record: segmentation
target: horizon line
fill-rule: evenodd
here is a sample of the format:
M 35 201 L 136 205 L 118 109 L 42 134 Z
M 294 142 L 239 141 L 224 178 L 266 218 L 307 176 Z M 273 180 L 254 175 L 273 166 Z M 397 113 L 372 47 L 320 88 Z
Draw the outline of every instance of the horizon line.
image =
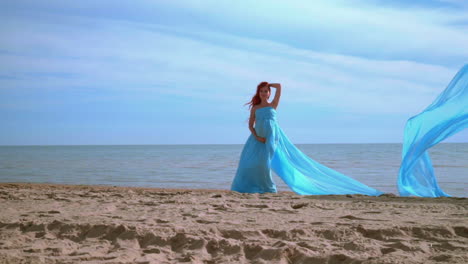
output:
M 51 144 L 45 145 L 41 144 L 27 145 L 0 145 L 0 147 L 18 147 L 39 146 L 189 146 L 194 145 L 192 146 L 201 145 L 243 145 L 246 143 L 227 143 L 223 144 L 217 143 L 196 143 L 192 144 Z M 345 145 L 360 144 L 404 144 L 401 142 L 359 142 L 347 143 L 343 142 L 341 143 L 338 142 L 334 143 L 294 143 L 294 145 L 310 145 L 333 144 L 341 144 Z M 441 142 L 438 144 L 468 144 L 468 142 Z

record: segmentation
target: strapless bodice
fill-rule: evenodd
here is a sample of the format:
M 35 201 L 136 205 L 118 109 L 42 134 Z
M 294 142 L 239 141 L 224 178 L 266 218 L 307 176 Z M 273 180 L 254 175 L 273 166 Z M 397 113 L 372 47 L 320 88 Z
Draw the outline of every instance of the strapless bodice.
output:
M 273 107 L 269 106 L 268 107 L 264 107 L 257 109 L 255 113 L 255 117 L 257 121 L 263 120 L 267 120 L 271 119 L 272 120 L 276 120 L 276 116 L 277 112 L 276 111 Z

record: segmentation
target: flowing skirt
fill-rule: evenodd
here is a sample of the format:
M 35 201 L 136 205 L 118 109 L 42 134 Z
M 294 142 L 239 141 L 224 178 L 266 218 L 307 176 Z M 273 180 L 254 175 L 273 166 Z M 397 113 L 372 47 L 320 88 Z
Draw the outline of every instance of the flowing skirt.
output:
M 262 137 L 266 137 L 266 143 L 259 142 L 253 135 L 250 135 L 242 151 L 237 170 L 231 186 L 231 190 L 240 192 L 249 193 L 277 192 L 277 188 L 272 179 L 271 169 L 296 193 L 302 195 L 350 194 L 360 194 L 377 196 L 383 193 L 321 164 L 307 156 L 292 143 L 277 123 L 275 119 L 268 120 L 262 120 L 256 128 L 257 134 Z

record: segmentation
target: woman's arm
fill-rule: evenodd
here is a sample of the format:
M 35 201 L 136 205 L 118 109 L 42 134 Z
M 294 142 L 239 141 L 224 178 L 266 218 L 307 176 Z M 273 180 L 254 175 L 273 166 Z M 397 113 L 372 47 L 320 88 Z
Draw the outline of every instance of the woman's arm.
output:
M 255 119 L 255 112 L 256 108 L 252 107 L 249 120 L 249 129 L 255 138 L 261 142 L 265 143 L 266 139 L 258 136 L 254 127 Z
M 256 132 L 254 128 L 255 118 L 255 109 L 256 108 L 252 107 L 249 120 L 249 129 L 254 136 L 257 137 L 257 136 Z
M 281 94 L 281 84 L 277 83 L 272 83 L 268 86 L 276 88 L 275 96 L 272 102 L 274 108 L 276 109 L 279 103 Z

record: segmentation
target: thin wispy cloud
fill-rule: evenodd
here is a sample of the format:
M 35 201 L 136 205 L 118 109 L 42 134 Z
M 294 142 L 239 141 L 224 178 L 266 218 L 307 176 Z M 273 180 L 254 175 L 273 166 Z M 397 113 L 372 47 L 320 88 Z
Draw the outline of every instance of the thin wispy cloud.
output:
M 283 83 L 284 90 L 280 115 L 286 128 L 315 131 L 309 134 L 291 131 L 296 141 L 305 143 L 326 142 L 355 142 L 367 137 L 370 142 L 399 142 L 405 120 L 424 108 L 443 90 L 460 66 L 467 62 L 468 56 L 464 43 L 468 43 L 466 9 L 462 4 L 441 2 L 409 6 L 401 2 L 383 6 L 371 1 L 330 1 L 316 2 L 298 1 L 284 2 L 256 1 L 234 4 L 227 2 L 194 1 L 128 2 L 118 7 L 106 1 L 96 3 L 87 1 L 67 4 L 53 1 L 22 1 L 7 5 L 1 32 L 4 39 L 0 45 L 0 96 L 0 111 L 32 125 L 35 113 L 47 121 L 53 111 L 60 111 L 62 120 L 69 127 L 85 122 L 96 124 L 94 141 L 105 138 L 105 133 L 112 129 L 112 124 L 99 124 L 102 118 L 111 118 L 115 126 L 134 125 L 133 133 L 120 134 L 122 144 L 138 141 L 150 144 L 165 143 L 242 143 L 249 130 L 245 129 L 246 108 L 241 106 L 251 97 L 258 82 L 265 80 Z M 363 127 L 358 133 L 369 131 L 366 137 L 348 132 L 330 139 L 330 129 L 336 129 L 339 123 L 349 125 L 350 120 Z M 21 144 L 22 140 L 14 132 L 22 129 L 19 121 L 15 127 L 0 133 L 1 144 Z M 180 132 L 192 125 L 198 128 L 192 138 L 179 142 Z M 136 135 L 141 130 L 155 132 L 145 140 Z M 298 125 L 298 111 L 310 121 Z M 49 129 L 57 131 L 58 120 L 48 122 Z M 386 129 L 385 138 L 374 135 L 379 129 Z M 392 127 L 390 135 L 387 125 L 380 124 L 383 116 Z M 228 139 L 216 137 L 220 133 L 234 135 Z M 88 120 L 82 117 L 94 111 L 95 115 Z M 63 140 L 72 140 L 63 129 Z M 35 137 L 33 141 L 43 142 L 45 138 Z M 316 127 L 315 120 L 322 120 L 320 127 Z M 334 119 L 323 120 L 324 115 Z

